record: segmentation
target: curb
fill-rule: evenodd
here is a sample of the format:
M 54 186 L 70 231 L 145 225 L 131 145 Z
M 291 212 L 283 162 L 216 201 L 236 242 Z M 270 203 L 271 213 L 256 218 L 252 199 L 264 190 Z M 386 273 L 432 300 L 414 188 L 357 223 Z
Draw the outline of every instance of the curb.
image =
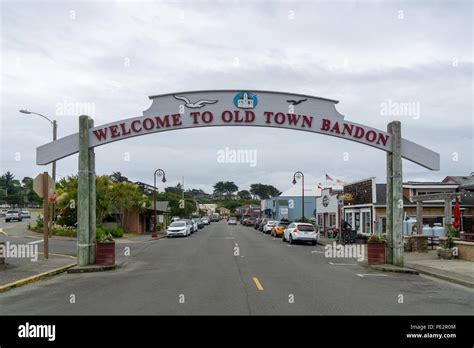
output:
M 417 271 L 422 274 L 436 278 L 453 283 L 471 288 L 474 288 L 474 282 L 453 277 L 449 275 L 431 271 L 431 267 L 426 266 L 422 266 L 410 264 L 406 266 L 409 267 Z M 430 269 L 425 269 L 428 268 Z
M 35 275 L 1 286 L 0 287 L 0 293 L 7 291 L 14 288 L 22 286 L 27 284 L 32 283 L 45 278 L 62 273 L 66 271 L 70 268 L 76 265 L 75 262 L 74 264 L 70 264 L 50 271 L 45 272 Z
M 397 267 L 381 265 L 367 265 L 368 268 L 380 271 L 387 272 L 410 274 L 418 275 L 419 273 L 417 270 L 409 268 L 401 267 Z
M 117 268 L 117 264 L 113 264 L 115 265 L 99 266 L 95 265 L 85 266 L 80 267 L 75 265 L 73 265 L 77 267 L 73 267 L 67 270 L 68 275 L 69 274 L 78 273 L 84 273 L 99 272 L 115 270 Z

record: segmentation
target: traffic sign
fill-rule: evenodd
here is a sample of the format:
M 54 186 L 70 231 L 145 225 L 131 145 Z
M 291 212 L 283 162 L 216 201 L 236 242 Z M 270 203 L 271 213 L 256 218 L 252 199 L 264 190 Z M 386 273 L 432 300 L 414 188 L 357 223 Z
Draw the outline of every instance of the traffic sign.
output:
M 43 173 L 37 175 L 33 181 L 33 188 L 34 192 L 38 194 L 39 197 L 43 198 Z M 55 188 L 55 183 L 54 181 L 48 173 L 48 186 L 47 191 L 50 192 L 50 189 L 54 190 Z

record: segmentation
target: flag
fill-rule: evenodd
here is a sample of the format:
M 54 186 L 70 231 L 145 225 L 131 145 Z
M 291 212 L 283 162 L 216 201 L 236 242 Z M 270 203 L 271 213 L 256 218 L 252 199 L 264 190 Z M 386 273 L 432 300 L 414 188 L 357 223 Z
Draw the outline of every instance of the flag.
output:
M 334 181 L 327 173 L 326 176 L 326 180 L 329 180 Z
M 318 183 L 318 188 L 322 190 L 323 188 L 321 185 L 321 183 Z

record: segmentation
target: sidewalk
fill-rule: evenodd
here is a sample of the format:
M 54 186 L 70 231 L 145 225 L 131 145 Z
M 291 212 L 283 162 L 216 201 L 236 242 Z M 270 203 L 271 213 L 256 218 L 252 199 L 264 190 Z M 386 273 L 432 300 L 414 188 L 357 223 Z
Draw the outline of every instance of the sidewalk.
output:
M 459 260 L 448 260 L 438 259 L 436 250 L 430 250 L 426 253 L 410 252 L 404 252 L 404 259 L 405 267 L 398 267 L 391 265 L 374 265 L 369 267 L 377 270 L 402 273 L 414 273 L 413 271 L 454 283 L 469 287 L 474 288 L 474 263 L 469 261 Z M 320 236 L 319 244 L 323 245 L 332 244 L 335 240 L 324 236 Z
M 5 260 L 5 264 L 0 264 L 0 293 L 16 287 L 36 281 L 40 279 L 54 275 L 65 271 L 76 264 L 75 258 L 71 256 L 55 254 L 50 254 L 48 260 L 44 259 L 42 253 L 40 253 L 36 262 L 31 261 L 29 258 L 8 258 Z
M 408 252 L 405 253 L 405 266 L 416 270 L 420 273 L 469 287 L 474 288 L 474 263 L 469 261 L 459 260 L 448 260 L 438 259 L 436 250 L 430 250 L 426 253 Z

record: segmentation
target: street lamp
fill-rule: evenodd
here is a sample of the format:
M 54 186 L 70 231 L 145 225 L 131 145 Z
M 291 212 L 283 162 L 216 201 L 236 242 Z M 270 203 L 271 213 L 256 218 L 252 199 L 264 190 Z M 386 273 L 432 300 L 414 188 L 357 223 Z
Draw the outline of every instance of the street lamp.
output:
M 39 113 L 34 112 L 24 109 L 22 109 L 21 111 L 20 109 L 20 113 L 27 114 L 33 114 L 41 117 L 45 119 L 49 122 L 50 122 L 53 127 L 53 141 L 57 141 L 57 122 L 56 120 L 52 120 L 49 118 Z M 53 161 L 52 166 L 52 178 L 55 183 L 56 181 L 56 161 Z M 52 203 L 52 221 L 54 221 L 55 217 L 55 207 L 56 203 Z
M 156 183 L 156 178 L 157 176 L 162 177 L 162 183 L 166 182 L 165 172 L 161 169 L 157 169 L 154 173 L 154 185 L 153 200 L 154 204 L 153 221 L 153 230 L 152 237 L 158 237 L 157 229 L 156 210 L 156 190 L 157 192 Z
M 291 183 L 296 184 L 297 182 L 296 178 L 297 179 L 302 179 L 302 218 L 301 222 L 303 222 L 305 221 L 304 216 L 304 174 L 300 171 L 298 171 L 294 173 L 293 182 Z

